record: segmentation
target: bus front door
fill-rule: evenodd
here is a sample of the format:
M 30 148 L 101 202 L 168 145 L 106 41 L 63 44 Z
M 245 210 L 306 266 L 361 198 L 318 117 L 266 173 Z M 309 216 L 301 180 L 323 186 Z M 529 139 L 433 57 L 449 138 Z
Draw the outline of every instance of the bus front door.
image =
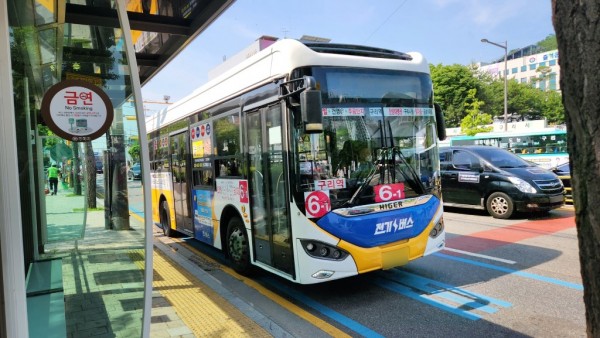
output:
M 186 159 L 189 153 L 187 140 L 188 136 L 187 131 L 179 134 L 170 136 L 171 154 L 171 166 L 173 181 L 173 194 L 175 215 L 176 217 L 177 230 L 188 235 L 193 236 L 193 224 L 190 215 L 190 204 L 188 200 L 187 167 L 187 163 Z
M 247 118 L 248 125 L 247 132 L 247 150 L 250 159 L 249 164 L 250 173 L 249 178 L 249 184 L 252 225 L 252 235 L 255 259 L 288 274 L 293 275 L 294 271 L 293 255 L 291 245 L 291 232 L 289 220 L 288 186 L 282 141 L 284 129 L 281 122 L 281 109 L 280 104 L 254 112 L 248 113 Z

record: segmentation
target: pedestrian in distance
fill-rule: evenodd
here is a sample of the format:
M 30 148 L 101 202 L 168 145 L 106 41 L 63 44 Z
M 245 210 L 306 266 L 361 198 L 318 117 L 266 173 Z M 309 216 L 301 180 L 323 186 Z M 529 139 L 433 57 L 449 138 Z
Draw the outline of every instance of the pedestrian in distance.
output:
M 57 189 L 59 176 L 61 172 L 60 171 L 56 164 L 52 164 L 52 165 L 48 170 L 48 176 L 49 186 L 51 193 L 51 195 L 56 195 L 57 193 Z

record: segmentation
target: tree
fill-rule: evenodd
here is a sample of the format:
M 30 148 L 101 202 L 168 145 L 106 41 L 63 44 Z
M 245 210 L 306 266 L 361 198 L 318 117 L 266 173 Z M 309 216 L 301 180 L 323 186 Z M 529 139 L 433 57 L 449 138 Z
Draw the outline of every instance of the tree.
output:
M 136 141 L 129 147 L 128 154 L 131 156 L 133 163 L 139 163 L 140 161 L 140 145 L 138 141 Z
M 466 106 L 470 89 L 476 89 L 476 98 L 485 103 L 483 113 L 503 119 L 504 115 L 504 80 L 500 78 L 494 78 L 488 73 L 478 71 L 477 66 L 473 65 L 466 66 L 458 65 L 445 66 L 440 64 L 430 66 L 435 98 L 435 101 L 441 105 L 444 112 L 447 127 L 458 127 L 467 115 Z M 534 119 L 546 118 L 549 123 L 558 124 L 564 123 L 564 108 L 560 101 L 561 94 L 554 91 L 543 91 L 527 83 L 521 83 L 514 79 L 508 81 L 508 114 L 512 117 Z M 539 72 L 539 81 L 548 81 L 550 67 L 541 66 Z
M 485 102 L 486 112 L 494 117 L 497 116 L 501 117 L 504 113 L 504 82 L 502 79 L 498 79 L 494 80 L 488 75 L 482 79 L 481 89 L 478 93 L 478 98 Z M 508 92 L 510 97 L 511 92 L 510 89 Z
M 600 244 L 600 207 L 600 185 L 597 178 L 600 173 L 600 144 L 599 139 L 600 122 L 598 118 L 600 107 L 600 74 L 598 70 L 600 66 L 600 23 L 597 16 L 600 11 L 600 0 L 552 0 L 553 22 L 557 35 L 561 72 L 560 82 L 563 93 L 562 101 L 566 112 L 567 138 L 570 158 L 576 222 L 579 244 L 582 279 L 584 288 L 583 297 L 586 310 L 587 337 L 600 337 Z
M 479 108 L 484 105 L 484 102 L 477 99 L 476 95 L 477 91 L 476 89 L 472 89 L 468 91 L 467 101 L 465 104 L 465 110 L 467 113 L 466 117 L 461 121 L 461 131 L 467 135 L 472 136 L 480 132 L 488 132 L 493 130 L 493 127 L 489 127 L 485 126 L 493 123 L 492 117 L 488 114 L 482 113 Z
M 527 84 L 519 83 L 515 80 L 511 80 L 508 84 L 508 90 L 509 94 L 508 101 L 508 110 L 511 114 L 531 119 L 539 119 L 543 117 L 543 112 L 540 106 L 544 92 Z
M 431 75 L 434 89 L 435 99 L 440 105 L 444 113 L 447 127 L 455 127 L 459 126 L 466 113 L 464 109 L 469 90 L 479 88 L 479 82 L 472 69 L 466 66 L 456 64 L 447 66 L 439 64 L 437 65 L 430 65 Z
M 550 124 L 563 124 L 565 120 L 565 110 L 562 104 L 562 96 L 560 93 L 552 91 L 548 91 L 545 96 L 541 103 L 541 109 L 544 113 L 544 116 Z
M 555 34 L 550 34 L 543 40 L 539 41 L 536 45 L 541 48 L 540 52 L 545 52 L 558 49 L 556 36 Z
M 93 209 L 97 208 L 96 197 L 97 190 L 96 187 L 96 175 L 95 156 L 93 151 L 92 142 L 85 142 L 84 145 L 85 158 L 86 178 L 86 191 L 87 205 L 89 209 Z

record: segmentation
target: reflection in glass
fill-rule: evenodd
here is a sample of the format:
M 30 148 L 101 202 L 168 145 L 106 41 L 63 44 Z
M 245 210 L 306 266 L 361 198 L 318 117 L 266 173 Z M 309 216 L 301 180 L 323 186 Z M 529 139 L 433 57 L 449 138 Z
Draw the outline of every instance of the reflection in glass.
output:
M 36 26 L 39 26 L 55 22 L 56 20 L 56 1 L 36 0 L 35 3 L 35 11 L 36 15 L 34 17 Z
M 38 179 L 30 191 L 40 191 L 35 207 L 39 212 L 39 227 L 31 222 L 23 222 L 37 242 L 31 245 L 38 249 L 32 260 L 47 259 L 59 259 L 62 265 L 67 336 L 87 336 L 90 331 L 77 323 L 94 323 L 94 328 L 102 328 L 102 335 L 114 337 L 140 337 L 142 333 L 142 321 L 144 306 L 144 260 L 145 236 L 142 180 L 127 180 L 128 172 L 142 157 L 136 144 L 140 138 L 136 120 L 126 116 L 136 116 L 133 103 L 127 100 L 132 94 L 129 65 L 125 55 L 123 32 L 117 28 L 65 24 L 61 29 L 50 29 L 32 32 L 25 28 L 13 27 L 11 53 L 14 75 L 12 85 L 20 91 L 29 84 L 26 80 L 28 66 L 25 45 L 39 45 L 39 63 L 42 88 L 31 88 L 30 93 L 43 92 L 56 83 L 68 79 L 78 79 L 94 84 L 107 93 L 115 109 L 114 119 L 110 129 L 105 135 L 90 143 L 71 142 L 52 135 L 40 119 L 31 123 L 36 126 L 36 152 L 30 154 L 26 143 L 18 144 L 21 167 L 34 166 Z M 60 168 L 56 195 L 49 193 L 48 168 L 54 163 Z M 47 8 L 38 0 L 36 7 L 39 22 L 53 22 L 54 8 Z M 28 107 L 27 95 L 14 95 L 17 107 Z M 29 131 L 17 123 L 18 133 L 29 136 Z M 56 31 L 63 32 L 62 41 L 56 41 Z M 27 155 L 35 160 L 35 164 L 28 162 Z M 22 194 L 30 194 L 29 189 L 22 189 Z M 44 2 L 54 6 L 54 1 Z M 58 66 L 55 60 L 63 60 Z M 84 6 L 88 1 L 80 1 Z

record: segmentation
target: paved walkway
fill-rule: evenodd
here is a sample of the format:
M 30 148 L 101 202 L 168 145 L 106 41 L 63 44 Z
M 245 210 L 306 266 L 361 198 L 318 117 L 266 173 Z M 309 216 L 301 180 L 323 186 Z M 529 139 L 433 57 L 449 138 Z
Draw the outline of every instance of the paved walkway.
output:
M 47 231 L 41 235 L 46 239 L 45 253 L 41 258 L 62 258 L 67 332 L 69 338 L 84 337 L 140 337 L 143 311 L 143 292 L 144 238 L 143 223 L 138 215 L 130 215 L 129 220 L 131 229 L 118 231 L 105 229 L 103 210 L 89 212 L 84 227 L 83 196 L 77 196 L 59 188 L 58 196 L 46 195 Z M 272 335 L 228 300 L 173 260 L 160 250 L 154 250 L 152 310 L 150 337 L 267 337 Z M 154 228 L 154 234 L 159 235 L 160 229 Z M 158 239 L 153 239 L 159 246 Z

